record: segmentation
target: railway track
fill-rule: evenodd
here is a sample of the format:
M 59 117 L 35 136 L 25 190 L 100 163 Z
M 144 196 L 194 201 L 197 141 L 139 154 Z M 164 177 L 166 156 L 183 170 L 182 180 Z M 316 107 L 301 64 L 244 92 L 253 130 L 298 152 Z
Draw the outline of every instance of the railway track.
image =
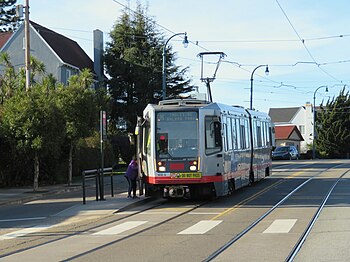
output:
M 233 246 L 243 237 L 251 231 L 262 221 L 274 211 L 278 208 L 282 207 L 284 203 L 312 181 L 326 171 L 323 172 L 311 177 L 292 190 L 276 204 L 267 211 L 261 216 L 240 232 L 224 245 L 219 248 L 209 256 L 202 261 L 206 262 L 213 261 L 217 258 L 229 248 Z M 291 251 L 288 255 L 285 260 L 289 262 L 294 260 L 311 231 L 326 203 L 335 188 L 341 179 L 350 171 L 346 170 L 347 171 L 342 172 L 338 178 L 334 178 L 328 190 L 325 194 L 315 213 L 297 242 L 295 244 Z M 334 167 L 327 169 L 329 170 L 336 167 Z M 336 166 L 338 167 L 342 165 Z

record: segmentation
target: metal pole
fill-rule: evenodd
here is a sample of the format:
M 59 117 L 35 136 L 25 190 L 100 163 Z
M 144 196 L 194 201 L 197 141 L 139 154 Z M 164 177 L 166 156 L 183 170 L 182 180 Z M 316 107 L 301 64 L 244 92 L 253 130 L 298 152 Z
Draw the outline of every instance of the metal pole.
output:
M 312 159 L 315 159 L 315 137 L 316 139 L 315 132 L 316 131 L 315 124 L 315 114 L 316 116 L 315 109 L 315 97 L 317 89 L 314 94 L 313 101 L 313 138 L 312 153 Z
M 327 86 L 320 86 L 315 90 L 313 98 L 313 137 L 312 154 L 312 159 L 315 159 L 316 157 L 315 149 L 316 135 L 316 107 L 315 105 L 316 93 L 320 88 L 325 87 L 326 87 L 326 93 L 328 90 Z
M 95 189 L 96 193 L 96 201 L 100 200 L 98 199 L 99 197 L 99 190 L 100 184 L 99 186 L 100 182 L 99 184 L 100 179 L 99 176 L 99 172 L 97 169 L 97 172 L 95 176 L 95 180 L 96 188 L 95 187 L 96 191 Z
M 186 35 L 186 33 L 177 33 L 170 37 L 166 42 L 163 47 L 162 58 L 163 58 L 162 71 L 162 99 L 165 100 L 166 98 L 166 47 L 169 41 L 174 37 L 180 35 Z
M 251 84 L 250 93 L 250 110 L 254 109 L 253 108 L 253 76 L 256 70 L 261 67 L 266 66 L 268 65 L 260 65 L 258 66 L 252 71 L 250 80 Z
M 26 78 L 26 91 L 28 91 L 30 87 L 30 34 L 29 15 L 29 0 L 26 0 L 25 5 L 25 60 Z
M 86 199 L 85 184 L 85 171 L 83 171 L 82 174 L 82 180 L 83 194 L 83 204 L 86 204 Z
M 113 167 L 110 175 L 111 179 L 111 197 L 114 197 L 114 189 L 113 180 L 114 172 Z

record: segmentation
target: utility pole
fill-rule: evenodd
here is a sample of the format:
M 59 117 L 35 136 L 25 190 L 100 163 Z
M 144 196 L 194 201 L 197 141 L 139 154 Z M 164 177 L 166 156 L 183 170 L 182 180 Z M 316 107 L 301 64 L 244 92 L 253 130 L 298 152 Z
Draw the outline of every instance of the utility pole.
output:
M 30 86 L 30 34 L 29 15 L 29 0 L 26 0 L 25 3 L 25 60 L 26 78 L 26 91 L 28 91 Z
M 25 18 L 24 23 L 25 27 L 24 31 L 25 45 L 25 61 L 26 81 L 26 91 L 28 91 L 30 87 L 30 33 L 29 14 L 29 0 L 25 0 L 25 6 L 21 5 L 16 5 L 16 15 L 19 19 L 23 17 L 23 9 L 25 9 Z

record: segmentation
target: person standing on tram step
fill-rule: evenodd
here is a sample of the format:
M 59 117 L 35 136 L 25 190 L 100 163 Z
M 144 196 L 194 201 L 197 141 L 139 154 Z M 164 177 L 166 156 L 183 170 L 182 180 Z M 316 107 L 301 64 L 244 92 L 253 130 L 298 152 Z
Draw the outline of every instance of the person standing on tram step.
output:
M 125 176 L 128 182 L 129 187 L 128 188 L 128 198 L 131 198 L 131 190 L 133 193 L 133 198 L 138 198 L 136 195 L 136 182 L 138 174 L 138 167 L 136 159 L 136 157 L 133 157 L 133 158 L 129 164 L 125 174 L 124 176 Z

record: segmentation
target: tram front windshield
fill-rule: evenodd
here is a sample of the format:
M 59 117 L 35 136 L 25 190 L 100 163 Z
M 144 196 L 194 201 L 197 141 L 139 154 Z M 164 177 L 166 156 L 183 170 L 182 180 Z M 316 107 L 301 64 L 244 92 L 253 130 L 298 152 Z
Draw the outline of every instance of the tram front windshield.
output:
M 198 155 L 198 112 L 157 112 L 156 133 L 156 146 L 157 154 L 158 158 L 165 159 L 183 159 L 196 158 Z

